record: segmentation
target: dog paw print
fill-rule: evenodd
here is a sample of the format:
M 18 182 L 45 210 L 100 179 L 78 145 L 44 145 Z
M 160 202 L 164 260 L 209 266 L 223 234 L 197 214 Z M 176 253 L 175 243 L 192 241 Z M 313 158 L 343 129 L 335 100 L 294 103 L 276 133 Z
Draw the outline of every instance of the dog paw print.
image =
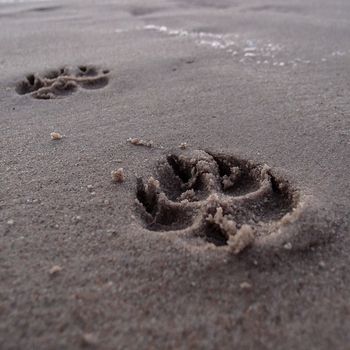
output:
M 198 237 L 217 246 L 225 246 L 237 254 L 253 244 L 264 241 L 282 233 L 297 220 L 300 213 L 299 193 L 284 179 L 273 175 L 271 169 L 266 165 L 261 165 L 233 156 L 222 154 L 216 154 L 205 151 L 199 150 L 170 154 L 158 164 L 156 179 L 151 177 L 145 182 L 140 177 L 137 181 L 136 201 L 142 224 L 147 230 L 173 233 L 179 236 L 188 237 Z
M 41 74 L 30 74 L 26 76 L 24 80 L 20 81 L 16 86 L 16 92 L 21 95 L 28 94 L 37 99 L 50 99 L 67 96 L 72 94 L 80 87 L 84 89 L 98 89 L 107 85 L 109 81 L 109 70 L 101 70 L 100 68 L 93 66 L 79 66 L 75 68 L 64 67 Z

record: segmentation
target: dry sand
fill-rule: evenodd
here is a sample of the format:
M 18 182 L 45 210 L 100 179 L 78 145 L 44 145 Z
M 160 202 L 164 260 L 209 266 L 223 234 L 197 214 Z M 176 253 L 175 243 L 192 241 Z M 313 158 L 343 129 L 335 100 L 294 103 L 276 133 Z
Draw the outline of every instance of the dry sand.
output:
M 350 128 L 349 115 L 350 4 L 345 0 L 282 1 L 242 0 L 136 0 L 104 1 L 0 1 L 0 177 L 0 349 L 74 349 L 82 347 L 112 349 L 349 349 L 350 298 L 349 181 Z M 121 168 L 127 173 L 123 183 L 111 182 L 111 171 Z M 152 147 L 138 147 L 126 141 L 130 138 L 152 141 Z M 52 131 L 65 137 L 52 141 Z

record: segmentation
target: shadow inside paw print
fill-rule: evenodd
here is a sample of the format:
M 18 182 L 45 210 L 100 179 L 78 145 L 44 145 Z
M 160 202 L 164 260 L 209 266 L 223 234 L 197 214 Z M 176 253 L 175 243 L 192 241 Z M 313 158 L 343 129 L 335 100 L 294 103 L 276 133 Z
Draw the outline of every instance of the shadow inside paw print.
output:
M 108 76 L 109 70 L 101 70 L 94 66 L 79 66 L 75 68 L 65 67 L 47 72 L 44 74 L 30 74 L 26 76 L 24 80 L 20 81 L 16 86 L 16 92 L 21 95 L 28 94 L 37 99 L 50 99 L 70 95 L 80 87 L 86 89 L 98 89 L 107 85 L 109 81 L 109 77 Z
M 152 231 L 172 231 L 180 235 L 201 237 L 205 240 L 218 246 L 229 246 L 235 253 L 239 253 L 260 237 L 264 237 L 281 228 L 289 219 L 298 204 L 299 198 L 298 192 L 294 190 L 286 180 L 273 175 L 271 169 L 266 165 L 261 165 L 229 155 L 212 153 L 199 150 L 197 151 L 169 154 L 158 166 L 157 180 L 152 177 L 146 182 L 138 178 L 136 198 L 138 207 L 144 227 Z

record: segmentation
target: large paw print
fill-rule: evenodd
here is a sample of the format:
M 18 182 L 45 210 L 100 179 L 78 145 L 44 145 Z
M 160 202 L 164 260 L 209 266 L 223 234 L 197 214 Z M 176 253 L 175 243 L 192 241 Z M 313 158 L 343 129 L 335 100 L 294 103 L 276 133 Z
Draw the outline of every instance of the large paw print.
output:
M 79 66 L 75 68 L 64 67 L 41 74 L 30 74 L 25 77 L 25 79 L 19 82 L 16 87 L 16 92 L 21 95 L 28 94 L 37 99 L 51 99 L 70 95 L 80 87 L 86 89 L 98 89 L 107 85 L 109 80 L 108 74 L 110 70 L 101 70 L 94 66 Z
M 144 227 L 149 230 L 174 232 L 179 235 L 194 236 L 201 237 L 206 241 L 218 246 L 227 246 L 235 253 L 239 253 L 256 241 L 263 240 L 282 230 L 296 220 L 300 210 L 299 205 L 299 195 L 286 180 L 273 176 L 270 168 L 266 165 L 256 164 L 233 156 L 218 154 L 198 150 L 168 155 L 165 160 L 159 163 L 157 180 L 152 177 L 146 182 L 138 178 L 136 198 L 137 205 Z

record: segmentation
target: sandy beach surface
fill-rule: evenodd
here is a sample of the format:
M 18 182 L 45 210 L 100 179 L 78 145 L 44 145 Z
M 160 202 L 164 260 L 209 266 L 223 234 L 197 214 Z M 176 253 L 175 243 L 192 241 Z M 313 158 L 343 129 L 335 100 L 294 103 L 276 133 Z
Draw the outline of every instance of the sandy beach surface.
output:
M 142 0 L 0 1 L 0 349 L 76 349 L 81 347 L 109 349 L 350 349 L 350 243 L 349 234 L 350 74 L 350 3 L 345 0 L 273 0 Z M 124 168 L 125 181 L 112 182 L 111 171 Z M 134 137 L 144 141 L 145 145 L 135 145 Z M 53 140 L 50 133 L 57 132 L 58 140 Z

